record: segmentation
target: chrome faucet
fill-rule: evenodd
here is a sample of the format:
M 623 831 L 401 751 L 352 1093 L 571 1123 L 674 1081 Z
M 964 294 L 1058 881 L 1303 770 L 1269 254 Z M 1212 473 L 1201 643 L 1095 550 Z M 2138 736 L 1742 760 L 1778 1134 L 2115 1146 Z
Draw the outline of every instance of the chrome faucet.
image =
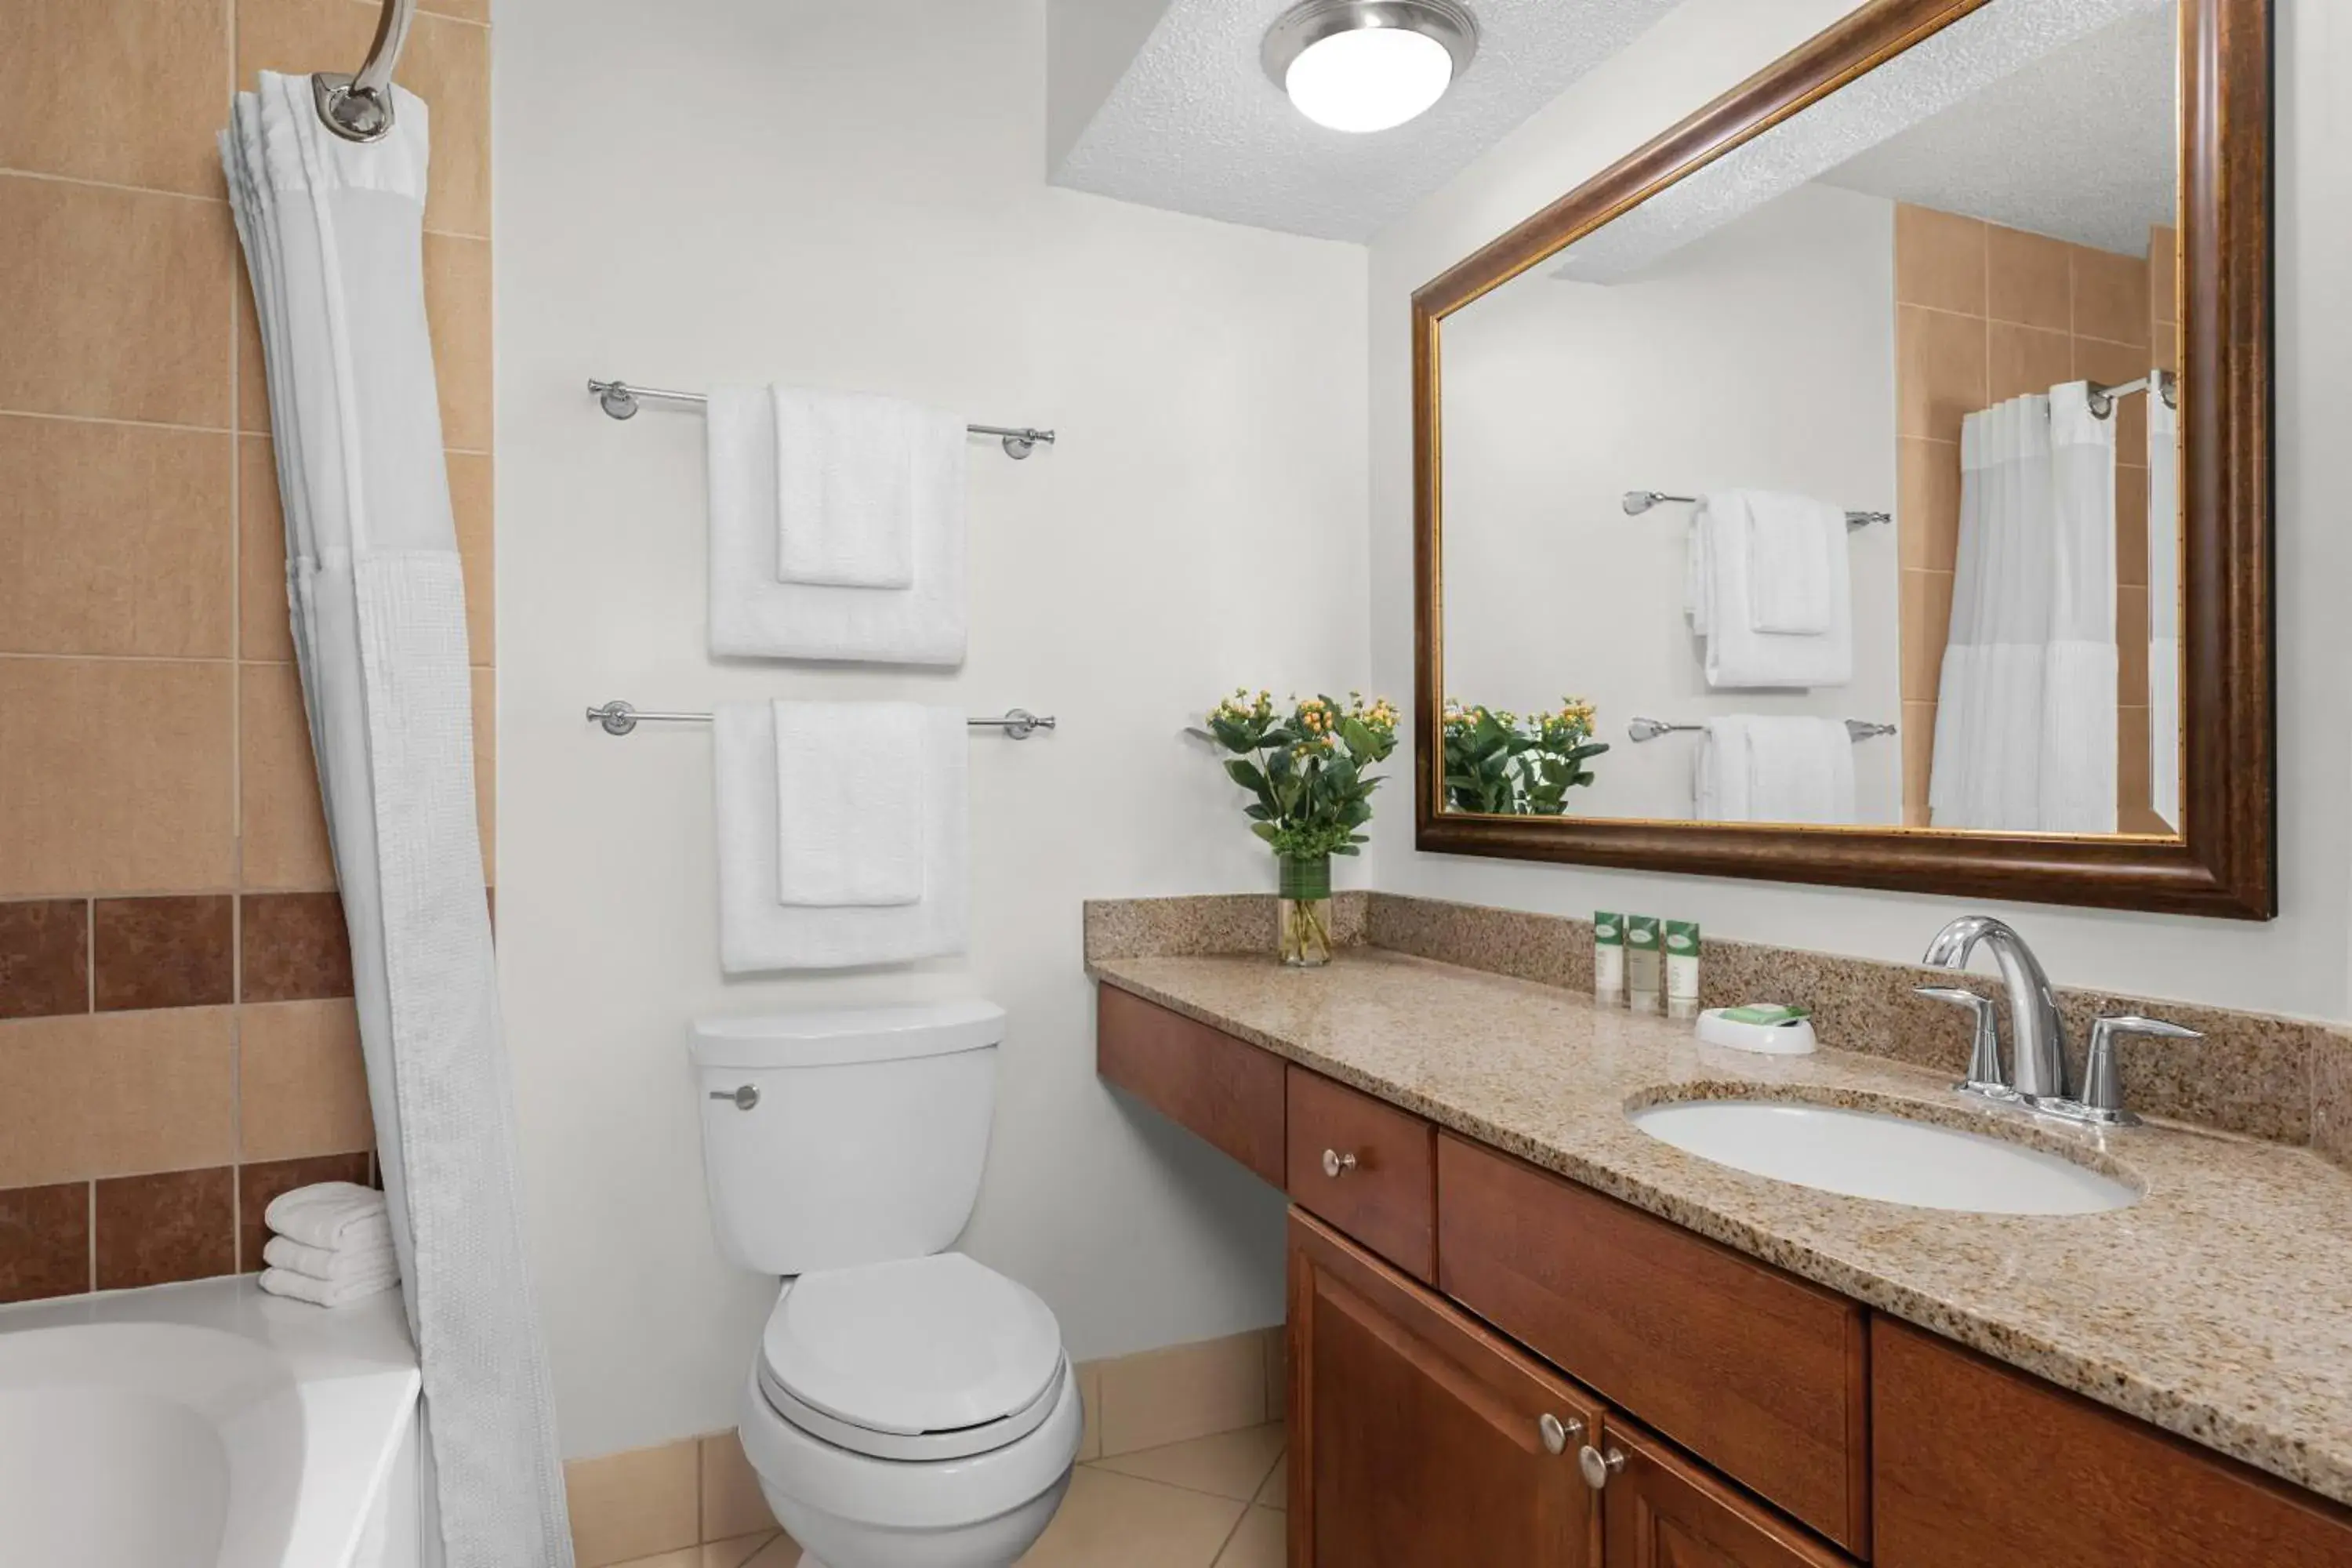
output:
M 2063 1028 L 2053 988 L 2041 964 L 2020 934 L 2003 921 L 1988 916 L 1964 916 L 1949 922 L 1930 943 L 1922 962 L 1930 967 L 1962 971 L 1979 942 L 1990 948 L 2008 994 L 2012 1068 L 2007 1076 L 1990 1084 L 1971 1083 L 1978 1092 L 2004 1084 L 2025 1102 L 2069 1101 Z

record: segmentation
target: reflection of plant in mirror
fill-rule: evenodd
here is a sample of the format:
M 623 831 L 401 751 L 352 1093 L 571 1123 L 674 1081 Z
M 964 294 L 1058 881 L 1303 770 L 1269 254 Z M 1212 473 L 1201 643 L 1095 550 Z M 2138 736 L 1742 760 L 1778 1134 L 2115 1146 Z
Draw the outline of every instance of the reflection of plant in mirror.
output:
M 1592 784 L 1595 774 L 1585 763 L 1611 748 L 1593 740 L 1595 710 L 1589 701 L 1569 697 L 1559 710 L 1527 716 L 1448 700 L 1444 716 L 1444 780 L 1448 804 L 1455 811 L 1490 815 L 1560 816 L 1566 814 L 1568 791 Z

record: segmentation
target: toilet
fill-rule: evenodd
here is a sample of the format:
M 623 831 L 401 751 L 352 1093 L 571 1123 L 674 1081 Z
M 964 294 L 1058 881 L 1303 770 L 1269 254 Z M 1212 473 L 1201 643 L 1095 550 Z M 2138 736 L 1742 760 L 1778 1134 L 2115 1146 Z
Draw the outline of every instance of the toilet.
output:
M 1031 1290 L 949 1247 L 970 1217 L 988 1149 L 1003 1009 L 970 1000 L 896 1007 L 829 1009 L 698 1022 L 693 1033 L 709 1207 L 722 1251 L 744 1268 L 785 1278 L 751 1361 L 738 1407 L 741 1444 L 776 1519 L 804 1550 L 803 1568 L 1007 1568 L 1042 1534 L 1067 1489 L 1083 1425 L 1078 1387 L 1052 1311 Z

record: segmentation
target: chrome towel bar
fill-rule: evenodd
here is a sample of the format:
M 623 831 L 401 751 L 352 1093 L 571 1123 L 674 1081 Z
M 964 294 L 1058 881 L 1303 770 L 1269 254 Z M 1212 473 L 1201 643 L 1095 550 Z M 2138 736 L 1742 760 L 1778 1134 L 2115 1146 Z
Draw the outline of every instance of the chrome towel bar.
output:
M 586 384 L 590 393 L 597 397 L 604 411 L 614 420 L 628 420 L 639 411 L 641 399 L 652 399 L 706 406 L 709 400 L 707 394 L 638 386 L 617 380 L 603 381 L 591 378 Z M 1057 440 L 1055 430 L 971 424 L 966 426 L 969 434 L 999 437 L 1006 455 L 1017 460 L 1028 458 L 1038 444 L 1052 445 Z
M 1625 491 L 1622 498 L 1622 509 L 1628 516 L 1639 516 L 1660 503 L 1696 504 L 1700 498 L 1651 490 Z M 1844 515 L 1849 530 L 1857 530 L 1867 526 L 1891 522 L 1893 518 L 1889 512 L 1848 510 Z
M 707 712 L 639 710 L 625 700 L 615 700 L 584 710 L 588 721 L 601 725 L 610 736 L 628 735 L 641 722 L 682 723 L 709 723 L 713 715 Z M 1037 731 L 1055 731 L 1057 718 L 1014 708 L 999 717 L 976 717 L 966 720 L 969 728 L 1000 730 L 1009 740 L 1025 740 Z
M 1628 723 L 1629 738 L 1635 742 L 1645 742 L 1669 733 L 1702 731 L 1705 724 L 1668 722 L 1643 717 L 1634 717 Z M 1877 723 L 1847 718 L 1844 722 L 1851 741 L 1857 741 L 1897 734 L 1897 726 L 1890 723 Z

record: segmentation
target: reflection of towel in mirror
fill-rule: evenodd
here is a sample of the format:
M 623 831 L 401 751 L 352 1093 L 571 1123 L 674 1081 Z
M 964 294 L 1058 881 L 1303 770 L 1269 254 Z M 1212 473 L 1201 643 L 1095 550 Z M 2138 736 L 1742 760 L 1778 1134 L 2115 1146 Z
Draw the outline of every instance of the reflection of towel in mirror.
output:
M 1704 498 L 1694 518 L 1685 563 L 1685 605 L 1693 630 L 1706 641 L 1705 668 L 1708 684 L 1714 688 L 1840 686 L 1852 679 L 1852 599 L 1844 514 L 1806 499 L 1725 490 Z M 1818 625 L 1817 632 L 1780 629 Z
M 1802 716 L 1734 715 L 1707 721 L 1697 770 L 1696 813 L 1699 820 L 1812 824 L 1850 824 L 1858 819 L 1852 740 L 1842 720 Z

